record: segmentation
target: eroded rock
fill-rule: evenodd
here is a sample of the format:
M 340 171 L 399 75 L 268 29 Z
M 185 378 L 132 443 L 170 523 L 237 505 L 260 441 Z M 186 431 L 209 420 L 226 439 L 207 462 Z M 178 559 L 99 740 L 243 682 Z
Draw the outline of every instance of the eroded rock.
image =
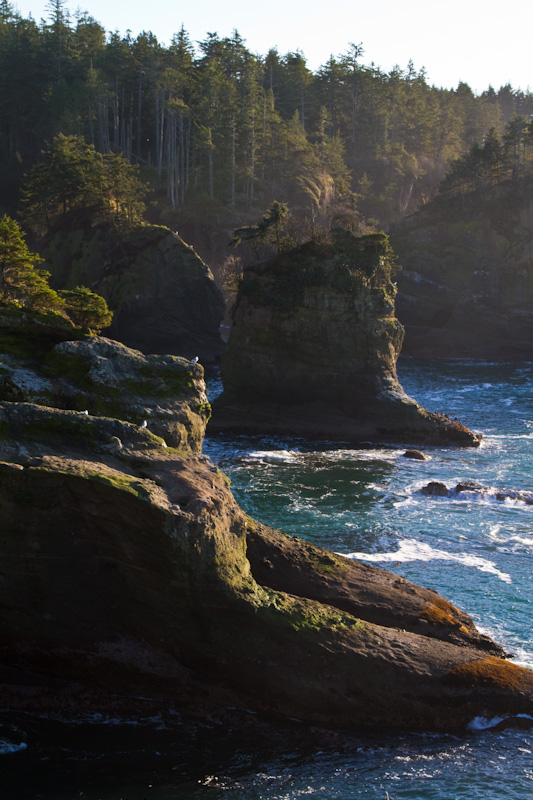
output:
M 205 391 L 203 367 L 180 356 L 164 355 L 145 355 L 118 342 L 102 337 L 88 337 L 78 341 L 47 341 L 44 332 L 38 350 L 32 346 L 33 338 L 26 339 L 15 325 L 14 331 L 19 349 L 18 354 L 6 352 L 0 355 L 0 400 L 35 403 L 44 406 L 88 412 L 91 416 L 116 418 L 140 427 L 144 422 L 151 432 L 163 438 L 169 446 L 200 452 L 210 408 Z
M 460 423 L 443 415 L 428 412 L 405 394 L 397 379 L 396 364 L 404 333 L 394 313 L 395 286 L 392 282 L 393 256 L 384 233 L 357 238 L 342 230 L 333 232 L 330 244 L 309 243 L 269 261 L 246 267 L 233 314 L 233 323 L 222 363 L 223 394 L 215 401 L 211 429 L 268 434 L 275 433 L 352 442 L 366 441 L 479 445 L 479 438 Z
M 358 564 L 253 522 L 237 506 L 225 477 L 203 456 L 171 452 L 147 430 L 125 422 L 27 404 L 1 403 L 0 408 L 0 556 L 4 565 L 0 591 L 0 702 L 14 708 L 54 710 L 68 699 L 69 709 L 139 711 L 140 698 L 150 697 L 150 708 L 169 707 L 186 714 L 215 716 L 229 705 L 283 718 L 292 716 L 309 723 L 358 730 L 462 730 L 476 715 L 533 713 L 533 673 L 508 663 L 500 647 L 476 631 L 471 619 L 434 592 L 367 565 Z M 123 443 L 120 450 L 101 452 L 107 441 Z

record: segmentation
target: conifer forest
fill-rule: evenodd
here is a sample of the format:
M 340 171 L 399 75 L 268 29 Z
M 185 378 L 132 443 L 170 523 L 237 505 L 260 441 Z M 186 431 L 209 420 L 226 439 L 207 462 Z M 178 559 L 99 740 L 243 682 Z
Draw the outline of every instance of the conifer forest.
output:
M 136 171 L 126 176 L 135 195 L 127 200 L 133 209 L 142 186 L 145 219 L 173 226 L 193 224 L 227 230 L 258 219 L 274 201 L 286 203 L 293 212 L 354 227 L 364 218 L 383 226 L 418 208 L 441 191 L 461 192 L 505 179 L 515 179 L 531 168 L 533 94 L 505 85 L 476 95 L 465 82 L 450 90 L 430 85 L 423 69 L 417 70 L 412 63 L 386 72 L 373 64 L 365 64 L 363 44 L 347 44 L 345 52 L 332 56 L 316 71 L 311 70 L 302 51 L 251 53 L 236 29 L 228 39 L 209 32 L 203 41 L 193 43 L 183 26 L 165 47 L 148 30 L 135 37 L 108 32 L 85 11 L 70 15 L 63 0 L 52 0 L 46 21 L 22 17 L 7 0 L 0 2 L 0 212 L 17 216 L 24 207 L 34 208 L 24 195 L 38 187 L 38 165 L 43 154 L 57 148 L 58 135 L 75 151 L 83 143 L 119 172 L 124 158 Z

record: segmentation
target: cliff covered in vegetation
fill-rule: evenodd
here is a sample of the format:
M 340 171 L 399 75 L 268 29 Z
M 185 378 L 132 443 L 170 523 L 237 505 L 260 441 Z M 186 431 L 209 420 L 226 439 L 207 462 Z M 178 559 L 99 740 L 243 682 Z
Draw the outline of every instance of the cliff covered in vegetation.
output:
M 394 255 L 384 233 L 358 237 L 338 228 L 325 243 L 310 242 L 272 259 L 246 268 L 237 298 L 229 340 L 222 362 L 223 395 L 215 401 L 211 429 L 263 433 L 281 433 L 354 442 L 381 441 L 448 443 L 476 446 L 479 439 L 456 421 L 426 411 L 404 393 L 397 379 L 396 363 L 403 339 L 403 329 L 395 315 Z
M 533 181 L 529 176 L 518 180 L 505 182 L 457 196 L 443 195 L 397 225 L 391 232 L 391 239 L 403 268 L 398 277 L 399 292 L 397 300 L 398 317 L 406 329 L 404 352 L 411 355 L 497 359 L 530 359 L 533 336 L 533 314 L 531 308 L 533 297 Z

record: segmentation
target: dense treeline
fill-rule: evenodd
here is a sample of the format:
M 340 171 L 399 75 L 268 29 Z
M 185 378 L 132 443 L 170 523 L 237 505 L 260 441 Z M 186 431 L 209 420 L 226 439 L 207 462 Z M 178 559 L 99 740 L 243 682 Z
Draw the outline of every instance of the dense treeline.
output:
M 86 12 L 71 19 L 62 0 L 51 0 L 49 21 L 37 23 L 18 14 L 8 0 L 0 0 L 0 207 L 12 214 L 19 204 L 22 176 L 38 161 L 41 150 L 59 134 L 81 136 L 102 155 L 119 154 L 138 166 L 154 192 L 148 214 L 167 222 L 199 218 L 207 222 L 221 216 L 236 222 L 249 211 L 252 217 L 276 200 L 318 214 L 351 215 L 357 211 L 384 222 L 398 217 L 434 195 L 450 164 L 486 138 L 490 129 L 497 138 L 515 113 L 528 118 L 533 112 L 533 95 L 505 87 L 476 96 L 464 82 L 453 91 L 429 86 L 423 70 L 395 68 L 389 72 L 362 63 L 363 47 L 354 44 L 313 73 L 299 50 L 283 55 L 272 49 L 263 57 L 250 52 L 237 32 L 225 39 L 212 32 L 195 49 L 183 27 L 164 48 L 149 31 L 134 38 L 107 32 Z
M 528 121 L 522 116 L 514 115 L 505 127 L 503 135 L 499 137 L 495 129 L 491 128 L 481 144 L 475 142 L 467 153 L 454 161 L 439 188 L 441 193 L 446 194 L 459 195 L 489 187 L 506 180 L 515 181 L 524 176 L 533 174 L 533 121 Z

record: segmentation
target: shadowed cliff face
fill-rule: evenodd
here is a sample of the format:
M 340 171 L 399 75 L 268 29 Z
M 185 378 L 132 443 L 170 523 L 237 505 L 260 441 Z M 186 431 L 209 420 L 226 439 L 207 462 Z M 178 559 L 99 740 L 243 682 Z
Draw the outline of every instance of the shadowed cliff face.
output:
M 509 182 L 458 198 L 439 198 L 396 225 L 391 232 L 391 239 L 403 268 L 398 277 L 397 313 L 406 330 L 404 353 L 418 356 L 469 357 L 485 359 L 530 358 L 533 335 L 533 315 L 530 308 L 533 295 L 533 258 L 531 245 L 533 233 L 533 182 L 529 178 L 519 181 Z
M 357 238 L 342 230 L 333 232 L 331 244 L 309 243 L 265 263 L 247 267 L 238 295 L 228 345 L 222 361 L 223 395 L 214 405 L 212 430 L 240 430 L 263 433 L 285 433 L 350 441 L 451 442 L 474 446 L 479 442 L 464 426 L 426 411 L 404 393 L 397 379 L 396 363 L 403 339 L 403 330 L 394 312 L 395 285 L 391 282 L 394 257 L 384 233 Z
M 57 231 L 48 238 L 43 252 L 54 286 L 62 288 L 72 288 L 83 283 L 104 297 L 115 314 L 108 334 L 129 346 L 147 353 L 169 353 L 192 358 L 198 355 L 203 364 L 213 362 L 221 355 L 223 344 L 218 330 L 224 314 L 224 301 L 209 269 L 194 251 L 176 234 L 162 226 L 140 225 L 121 231 L 103 223 L 97 226 L 67 216 Z

